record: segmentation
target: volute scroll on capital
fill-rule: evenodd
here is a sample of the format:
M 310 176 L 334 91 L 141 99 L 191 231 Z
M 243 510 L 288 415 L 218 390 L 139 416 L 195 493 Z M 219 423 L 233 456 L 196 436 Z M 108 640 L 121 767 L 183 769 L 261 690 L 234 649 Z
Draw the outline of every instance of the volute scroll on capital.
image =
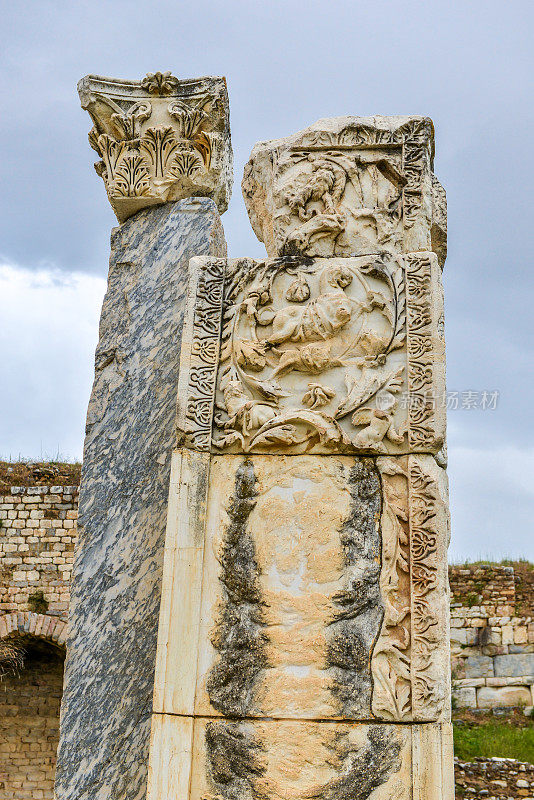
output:
M 144 208 L 193 196 L 211 196 L 222 214 L 227 208 L 232 188 L 232 152 L 230 139 L 228 94 L 225 79 L 217 77 L 179 80 L 168 72 L 149 73 L 142 81 L 126 81 L 90 75 L 80 80 L 78 87 L 82 108 L 88 111 L 94 124 L 89 134 L 89 143 L 101 159 L 94 165 L 98 174 L 103 178 L 108 196 L 119 223 Z

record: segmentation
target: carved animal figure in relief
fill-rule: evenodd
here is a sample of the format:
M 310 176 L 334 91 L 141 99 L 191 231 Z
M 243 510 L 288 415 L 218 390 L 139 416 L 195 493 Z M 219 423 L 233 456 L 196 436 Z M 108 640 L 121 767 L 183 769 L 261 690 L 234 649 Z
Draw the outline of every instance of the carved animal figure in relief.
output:
M 288 373 L 294 370 L 301 372 L 312 374 L 318 374 L 328 367 L 332 367 L 337 365 L 337 360 L 331 358 L 330 345 L 322 342 L 317 344 L 311 343 L 307 344 L 299 348 L 293 348 L 282 350 L 274 350 L 281 356 L 278 364 L 274 370 L 271 377 L 275 378 Z
M 387 452 L 383 443 L 383 439 L 386 438 L 395 444 L 402 445 L 404 438 L 402 433 L 397 431 L 393 424 L 392 417 L 393 407 L 387 411 L 379 409 L 363 408 L 355 412 L 352 418 L 353 425 L 365 425 L 366 427 L 355 435 L 352 439 L 352 443 L 355 447 L 372 450 L 376 452 Z
M 259 403 L 251 399 L 244 391 L 239 381 L 231 380 L 227 384 L 223 391 L 226 410 L 229 417 L 225 427 L 241 430 L 244 436 L 248 436 L 250 432 L 258 429 L 275 417 L 278 413 L 275 405 L 268 403 Z
M 283 195 L 292 212 L 297 214 L 302 221 L 310 220 L 312 216 L 318 212 L 307 207 L 308 203 L 314 201 L 322 201 L 326 214 L 335 212 L 343 194 L 347 178 L 345 170 L 334 162 L 312 153 L 308 157 L 308 161 L 312 164 L 313 172 L 309 173 L 303 173 L 294 178 L 284 191 Z
M 256 314 L 256 322 L 263 327 L 272 323 L 272 333 L 264 341 L 269 345 L 281 344 L 288 341 L 297 342 L 308 342 L 328 339 L 348 323 L 352 315 L 352 303 L 343 290 L 352 282 L 352 275 L 343 267 L 335 266 L 324 270 L 320 280 L 320 295 L 305 305 L 288 305 L 277 311 L 264 310 L 261 314 Z

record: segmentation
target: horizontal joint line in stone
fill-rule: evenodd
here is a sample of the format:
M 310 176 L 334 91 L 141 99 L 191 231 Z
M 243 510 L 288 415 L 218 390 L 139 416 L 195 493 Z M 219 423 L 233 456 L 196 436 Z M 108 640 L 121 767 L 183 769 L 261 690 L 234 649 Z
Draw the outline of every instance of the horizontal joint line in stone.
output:
M 381 453 L 358 450 L 336 450 L 330 453 L 290 452 L 275 452 L 268 450 L 264 450 L 236 451 L 230 452 L 213 447 L 209 449 L 202 449 L 186 443 L 183 443 L 176 446 L 175 450 L 185 450 L 208 454 L 219 457 L 243 456 L 248 458 L 253 456 L 288 457 L 295 457 L 310 456 L 324 458 L 347 456 L 373 458 L 385 457 L 392 458 L 401 458 L 409 456 L 430 456 L 435 458 L 437 454 L 431 451 L 409 451 L 398 453 Z
M 265 716 L 257 715 L 259 716 L 244 715 L 240 716 L 199 714 L 184 714 L 168 711 L 153 711 L 153 716 L 161 717 L 168 716 L 197 720 L 243 721 L 264 722 L 282 722 L 338 724 L 384 725 L 415 726 L 443 724 L 449 722 L 449 720 L 423 720 L 419 721 L 409 720 L 390 720 L 374 718 L 366 718 L 356 719 L 351 717 L 327 718 L 295 717 Z

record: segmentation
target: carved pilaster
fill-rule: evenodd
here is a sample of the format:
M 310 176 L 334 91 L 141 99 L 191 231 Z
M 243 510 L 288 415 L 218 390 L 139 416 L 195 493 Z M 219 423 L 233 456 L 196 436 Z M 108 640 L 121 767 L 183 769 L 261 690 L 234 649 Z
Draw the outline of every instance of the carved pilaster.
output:
M 447 566 L 448 524 L 446 472 L 436 462 L 445 440 L 443 302 L 440 270 L 445 254 L 445 196 L 432 171 L 433 127 L 424 117 L 344 118 L 322 121 L 288 139 L 256 145 L 242 184 L 252 226 L 269 251 L 267 259 L 195 257 L 190 262 L 190 286 L 181 359 L 175 485 L 171 485 L 154 701 L 149 800 L 169 800 L 171 789 L 190 800 L 366 797 L 447 800 L 453 798 L 449 682 Z
M 89 142 L 100 158 L 95 167 L 98 174 L 103 178 L 110 202 L 120 222 L 143 208 L 192 196 L 208 196 L 214 199 L 221 213 L 226 210 L 231 193 L 232 175 L 232 153 L 230 139 L 228 98 L 225 78 L 211 78 L 179 80 L 169 73 L 150 73 L 141 81 L 124 81 L 96 76 L 85 76 L 78 85 L 82 107 L 89 112 L 94 125 L 89 134 Z

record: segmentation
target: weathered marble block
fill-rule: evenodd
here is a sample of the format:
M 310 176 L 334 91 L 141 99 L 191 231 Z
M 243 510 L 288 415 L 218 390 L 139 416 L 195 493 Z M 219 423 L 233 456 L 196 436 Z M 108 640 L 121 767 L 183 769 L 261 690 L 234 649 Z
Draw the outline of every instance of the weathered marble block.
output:
M 284 139 L 256 143 L 244 173 L 242 190 L 252 226 L 260 241 L 264 241 L 269 257 L 293 254 L 321 257 L 367 255 L 386 250 L 393 253 L 433 250 L 437 253 L 442 267 L 446 256 L 446 204 L 444 191 L 432 172 L 434 149 L 434 133 L 432 120 L 419 116 L 346 117 L 319 120 L 308 128 Z
M 432 456 L 381 457 L 335 456 L 214 456 L 185 449 L 175 452 L 166 542 L 165 570 L 154 699 L 154 712 L 187 716 L 407 722 L 448 721 L 450 712 L 448 640 L 448 598 L 446 556 L 449 535 L 446 476 Z M 188 519 L 186 510 L 194 508 L 196 514 Z
M 191 354 L 184 353 L 184 384 L 179 388 L 184 410 L 179 422 L 189 446 L 221 452 L 322 453 L 354 452 L 371 454 L 438 453 L 445 440 L 445 371 L 442 288 L 437 256 L 429 251 L 395 256 L 386 253 L 350 258 L 309 258 L 288 256 L 264 261 L 192 259 L 190 303 Z M 215 414 L 213 393 L 216 373 Z
M 103 307 L 95 363 L 95 379 L 88 411 L 79 510 L 78 546 L 71 590 L 70 619 L 57 772 L 56 795 L 59 800 L 141 800 L 146 794 L 150 725 L 171 456 L 176 440 L 176 409 L 180 348 L 190 256 L 200 253 L 224 256 L 226 248 L 220 219 L 212 199 L 185 200 L 140 212 L 113 232 L 108 288 Z
M 94 124 L 89 136 L 89 142 L 101 160 L 95 164 L 96 171 L 103 179 L 110 202 L 120 222 L 144 208 L 193 196 L 208 196 L 214 199 L 220 212 L 225 212 L 230 199 L 233 180 L 227 85 L 225 78 L 207 77 L 180 81 L 170 73 L 150 73 L 141 81 L 128 81 L 89 75 L 79 81 L 78 88 L 82 107 L 89 112 Z
M 151 797 L 199 800 L 301 800 L 305 798 L 323 798 L 327 800 L 438 800 L 454 798 L 452 725 L 448 724 L 412 725 L 395 725 L 283 720 L 229 720 L 161 715 L 155 718 L 152 735 L 152 750 L 159 758 L 151 767 Z

